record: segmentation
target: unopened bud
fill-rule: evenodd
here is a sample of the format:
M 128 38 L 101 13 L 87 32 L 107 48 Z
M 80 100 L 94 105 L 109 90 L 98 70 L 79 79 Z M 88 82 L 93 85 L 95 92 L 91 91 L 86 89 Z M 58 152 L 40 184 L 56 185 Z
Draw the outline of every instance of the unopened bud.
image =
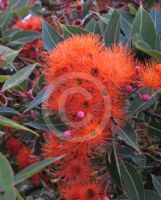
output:
M 71 137 L 73 135 L 71 130 L 68 130 L 64 132 L 64 136 L 67 137 Z
M 77 117 L 82 119 L 83 117 L 84 119 L 85 113 L 83 111 L 79 111 L 77 114 Z
M 147 94 L 145 94 L 141 96 L 141 100 L 146 102 L 150 100 L 151 97 Z
M 130 86 L 126 86 L 126 89 L 125 89 L 127 93 L 131 93 L 133 90 L 132 86 L 128 85 Z

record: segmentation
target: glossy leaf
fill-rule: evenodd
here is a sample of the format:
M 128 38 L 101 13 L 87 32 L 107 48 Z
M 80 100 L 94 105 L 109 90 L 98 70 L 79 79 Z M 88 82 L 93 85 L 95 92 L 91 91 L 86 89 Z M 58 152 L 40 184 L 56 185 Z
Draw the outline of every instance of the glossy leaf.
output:
M 47 88 L 43 88 L 37 95 L 33 100 L 33 101 L 29 103 L 29 105 L 25 106 L 28 108 L 24 111 L 26 112 L 37 106 L 46 100 L 47 100 L 50 94 L 48 93 L 48 89 Z
M 146 164 L 146 156 L 143 154 L 139 152 L 139 153 L 135 151 L 129 147 L 125 146 L 122 145 L 120 149 L 119 154 L 123 159 L 132 159 L 133 162 L 139 166 L 145 166 Z
M 131 164 L 127 163 L 122 163 L 122 165 L 120 167 L 121 173 L 123 180 L 125 186 L 128 194 L 128 197 L 133 200 L 144 200 L 144 189 L 143 182 L 138 172 L 137 171 Z
M 0 113 L 6 113 L 17 114 L 21 114 L 19 112 L 14 109 L 13 109 L 9 107 L 1 107 L 0 105 Z
M 127 124 L 122 128 L 116 127 L 116 131 L 118 135 L 118 138 L 123 141 L 129 146 L 133 148 L 138 151 L 139 151 L 138 142 L 137 140 L 135 131 L 131 125 L 132 124 Z
M 146 46 L 146 43 L 142 41 L 139 42 L 139 41 L 135 43 L 135 47 L 139 50 L 147 54 L 153 58 L 158 59 L 156 60 L 161 61 L 161 53 L 160 52 L 156 50 L 151 50 L 146 48 L 144 48 L 148 46 L 148 43 Z
M 154 23 L 156 29 L 160 36 L 161 34 L 161 12 L 158 10 L 154 8 L 153 7 L 150 11 L 150 14 Z
M 132 35 L 136 34 L 137 33 L 141 33 L 144 40 L 151 48 L 152 49 L 154 49 L 156 45 L 157 38 L 156 37 L 156 30 L 153 22 L 151 17 L 147 11 L 141 6 L 140 7 L 136 16 L 133 23 L 132 31 Z
M 97 23 L 95 19 L 91 19 L 85 26 L 85 29 L 90 32 L 94 32 L 94 31 L 96 24 Z
M 104 15 L 106 16 L 102 16 L 98 13 L 91 11 L 91 12 L 97 16 L 105 25 L 109 25 L 108 24 L 111 18 L 111 16 L 113 12 L 113 8 L 111 8 L 107 14 Z
M 20 0 L 10 0 L 8 6 L 9 9 L 13 9 L 19 4 Z
M 16 200 L 24 200 L 20 193 L 19 194 L 18 190 L 15 189 L 16 196 Z
M 50 26 L 47 22 L 43 22 L 42 27 L 42 38 L 44 46 L 47 51 L 49 51 L 54 48 L 56 47 L 57 43 L 61 42 L 62 40 L 61 36 L 55 31 L 53 27 Z
M 10 11 L 7 11 L 1 14 L 0 15 L 0 19 L 1 23 L 0 24 L 0 28 L 2 32 L 3 36 L 5 36 L 5 34 L 4 34 L 8 25 L 9 25 L 11 20 L 12 14 Z
M 19 52 L 20 51 L 16 51 L 4 46 L 0 45 L 0 56 L 1 54 L 4 58 L 5 60 L 6 58 L 6 65 L 10 63 L 15 59 Z
M 14 128 L 19 130 L 23 130 L 31 133 L 37 136 L 39 135 L 34 131 L 28 128 L 18 124 L 15 122 L 7 118 L 0 115 L 0 125 L 3 126 Z
M 115 146 L 113 142 L 113 146 L 112 150 L 109 155 L 107 153 L 106 156 L 106 165 L 109 172 L 111 176 L 113 181 L 116 183 L 117 187 L 121 190 L 123 190 L 123 187 L 121 177 L 120 169 L 118 161 L 118 159 Z
M 84 29 L 79 27 L 73 26 L 67 25 L 69 26 L 62 26 L 63 34 L 64 34 L 64 38 L 67 38 L 72 36 L 76 34 L 88 34 L 89 32 L 88 31 Z
M 118 12 L 120 15 L 120 27 L 124 33 L 126 37 L 130 40 L 131 39 L 131 35 L 132 25 L 134 19 L 134 15 L 133 17 L 130 13 L 128 13 L 122 10 L 118 10 Z
M 34 164 L 28 167 L 21 171 L 17 174 L 15 175 L 14 179 L 14 183 L 15 185 L 22 182 L 30 177 L 35 174 L 39 172 L 44 169 L 44 168 L 57 161 L 63 158 L 64 156 L 65 155 L 61 156 L 60 156 L 56 158 L 49 158 Z
M 104 38 L 106 46 L 110 46 L 114 44 L 114 43 L 118 43 L 120 35 L 120 22 L 119 15 L 116 10 L 113 10 L 111 16 L 111 18 L 108 24 L 108 26 L 107 24 L 105 30 L 104 34 Z
M 10 89 L 20 84 L 29 77 L 32 72 L 36 66 L 38 64 L 32 64 L 34 65 L 30 65 L 20 70 L 15 74 L 11 76 L 10 77 L 4 84 L 2 88 L 3 91 Z
M 15 34 L 14 35 L 12 38 L 12 41 L 9 42 L 9 45 L 15 47 L 20 47 L 30 42 L 40 38 L 41 36 L 42 35 L 38 32 L 32 31 L 20 31 L 22 32 L 18 32 Z
M 9 200 L 15 200 L 15 195 L 13 185 L 13 172 L 11 167 L 7 159 L 0 153 L 0 176 L 2 187 L 1 189 L 3 189 L 5 193 L 4 195 L 4 199 Z
M 161 178 L 157 177 L 153 175 L 152 176 L 152 180 L 154 187 L 161 197 Z

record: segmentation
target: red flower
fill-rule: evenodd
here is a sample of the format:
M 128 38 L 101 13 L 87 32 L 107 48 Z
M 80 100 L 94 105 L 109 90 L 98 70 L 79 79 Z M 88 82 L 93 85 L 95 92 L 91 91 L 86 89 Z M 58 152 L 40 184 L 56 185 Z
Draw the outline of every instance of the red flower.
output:
M 15 28 L 19 28 L 24 30 L 27 31 L 34 31 L 41 32 L 42 22 L 42 18 L 37 16 L 35 17 L 31 17 L 27 19 L 17 21 L 16 25 L 15 23 Z M 23 55 L 28 58 L 35 59 L 37 58 L 40 52 L 41 49 L 42 51 L 43 46 L 41 38 L 36 40 L 29 43 L 24 46 L 21 52 L 22 54 Z
M 37 162 L 38 162 L 38 158 L 34 155 L 32 154 L 30 149 L 27 146 L 23 145 L 20 152 L 18 154 L 16 158 L 17 162 L 18 165 L 21 170 L 22 170 L 27 167 Z M 40 173 L 38 173 L 34 175 L 30 178 L 32 182 L 34 185 L 38 185 L 40 182 Z
M 35 17 L 30 17 L 27 19 L 22 20 L 18 20 L 16 24 L 15 25 L 16 28 L 19 28 L 25 30 L 32 31 L 36 31 L 40 32 L 41 30 L 42 22 L 42 18 L 37 16 Z
M 116 46 L 116 45 L 112 48 L 108 48 L 106 52 L 106 56 L 107 56 L 105 59 L 107 63 L 108 61 L 108 66 L 110 69 L 110 74 L 107 76 L 111 76 L 113 78 L 113 82 L 116 86 L 120 88 L 126 84 L 130 82 L 134 79 L 135 72 L 134 67 L 134 61 L 133 56 L 130 50 L 125 47 L 120 46 L 122 45 Z
M 104 194 L 104 190 L 103 189 L 100 185 L 100 184 L 93 182 L 88 182 L 90 183 L 82 184 L 75 184 L 71 186 L 66 187 L 61 189 L 61 191 L 63 194 L 65 200 L 99 200 L 103 199 Z
M 161 86 L 161 69 L 160 65 L 156 65 L 156 63 L 154 62 L 147 62 L 144 71 L 140 74 L 141 80 L 141 86 L 143 86 L 147 88 L 154 89 L 159 89 Z
M 47 142 L 43 145 L 42 152 L 44 157 L 47 158 L 45 157 L 49 158 L 61 156 L 64 152 L 64 147 L 63 142 L 62 144 L 58 137 L 53 134 L 55 133 L 49 133 L 48 135 Z
M 12 137 L 8 139 L 6 143 L 6 146 L 10 151 L 13 156 L 16 156 L 18 153 L 20 149 L 21 142 L 17 139 L 13 137 Z
M 20 169 L 23 169 L 29 165 L 29 159 L 31 154 L 31 150 L 27 147 L 24 145 L 21 147 L 21 149 L 18 153 L 16 158 L 17 162 L 18 165 Z
M 110 141 L 111 131 L 109 130 L 102 130 L 102 127 L 98 127 L 101 126 L 96 122 L 92 122 L 86 126 L 75 131 L 75 137 L 72 139 L 75 141 L 79 141 L 78 145 L 79 147 L 79 151 L 83 153 L 90 154 L 88 155 L 93 155 L 95 154 L 104 152 L 108 144 L 108 141 Z
M 91 167 L 87 158 L 77 156 L 74 158 L 73 158 L 69 155 L 67 159 L 64 163 L 63 160 L 60 165 L 60 170 L 55 174 L 63 178 L 66 184 L 71 183 L 69 184 L 74 183 L 83 182 L 88 180 L 92 173 L 92 171 Z

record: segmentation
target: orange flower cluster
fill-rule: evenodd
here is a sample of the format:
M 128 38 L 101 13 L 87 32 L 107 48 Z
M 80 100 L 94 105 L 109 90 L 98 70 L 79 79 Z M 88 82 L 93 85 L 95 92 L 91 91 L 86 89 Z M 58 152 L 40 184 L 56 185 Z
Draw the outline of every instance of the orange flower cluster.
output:
M 93 170 L 90 159 L 99 153 L 104 153 L 110 140 L 112 129 L 112 122 L 122 126 L 125 119 L 124 115 L 126 106 L 124 99 L 124 95 L 123 91 L 127 85 L 132 84 L 135 73 L 133 54 L 128 49 L 121 46 L 116 46 L 107 49 L 103 46 L 98 37 L 90 35 L 77 35 L 70 38 L 63 42 L 58 44 L 57 48 L 51 51 L 47 60 L 45 71 L 46 84 L 51 86 L 50 91 L 51 95 L 45 105 L 49 110 L 55 113 L 59 113 L 62 120 L 68 127 L 68 131 L 63 132 L 62 137 L 57 137 L 55 132 L 48 133 L 47 142 L 43 147 L 43 157 L 56 157 L 63 154 L 67 154 L 64 159 L 56 163 L 58 167 L 54 175 L 64 180 L 64 185 L 61 189 L 64 200 L 86 200 L 91 199 L 93 200 L 102 199 L 104 195 L 104 188 L 95 180 L 93 180 Z
M 147 63 L 146 63 L 145 67 L 141 74 L 141 85 L 147 88 L 149 88 L 153 90 L 156 90 L 161 88 L 161 64 L 158 64 L 154 62 L 149 62 Z
M 42 22 L 42 18 L 40 17 L 29 17 L 28 19 L 20 20 L 19 19 L 15 25 L 15 28 L 17 28 L 21 29 L 25 31 L 32 31 L 41 32 Z M 38 39 L 29 43 L 24 46 L 21 53 L 23 53 L 21 54 L 28 58 L 35 59 L 37 58 L 38 54 L 42 49 L 43 45 L 42 43 L 42 39 Z

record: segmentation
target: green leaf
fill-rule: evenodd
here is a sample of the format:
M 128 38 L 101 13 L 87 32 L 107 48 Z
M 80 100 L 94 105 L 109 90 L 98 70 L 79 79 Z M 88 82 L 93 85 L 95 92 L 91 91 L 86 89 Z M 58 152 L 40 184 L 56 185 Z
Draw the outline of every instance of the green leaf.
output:
M 145 166 L 146 164 L 146 156 L 143 154 L 139 152 L 140 153 L 138 153 L 129 147 L 122 145 L 119 151 L 119 156 L 120 154 L 121 158 L 126 159 L 132 159 L 132 161 L 136 164 L 140 166 Z
M 30 166 L 19 172 L 19 173 L 15 175 L 14 179 L 14 183 L 15 185 L 22 182 L 30 177 L 35 174 L 39 172 L 44 169 L 44 168 L 49 166 L 51 164 L 63 158 L 65 156 L 63 155 L 55 158 L 49 158 L 34 164 Z
M 129 4 L 128 3 L 129 10 L 131 14 L 135 16 L 137 13 L 137 12 L 136 8 L 132 6 Z
M 161 197 L 161 178 L 159 177 L 157 177 L 153 175 L 151 175 L 152 177 L 152 181 L 154 186 L 156 190 L 159 194 Z
M 153 8 L 150 10 L 150 14 L 154 23 L 156 29 L 160 36 L 161 34 L 161 12 L 158 10 Z
M 41 36 L 42 35 L 38 32 L 32 31 L 20 31 L 22 32 L 18 32 L 15 34 L 14 35 L 12 38 L 12 41 L 9 42 L 9 45 L 15 47 L 19 48 L 20 47 L 30 42 L 40 38 Z
M 7 31 L 5 37 L 6 35 L 6 37 L 9 41 L 12 40 L 12 37 L 19 32 L 21 32 L 21 30 L 17 28 L 12 29 L 8 30 Z
M 142 35 L 143 39 L 151 48 L 151 49 L 155 49 L 156 45 L 157 38 L 156 34 L 156 30 L 153 22 L 150 15 L 149 14 L 141 5 L 134 20 L 132 30 L 132 36 L 137 33 L 140 33 Z
M 97 22 L 94 28 L 94 34 L 97 34 L 101 36 L 102 35 L 101 32 L 100 24 Z
M 91 11 L 91 13 L 95 14 L 104 24 L 108 25 L 109 21 L 110 21 L 113 10 L 113 8 L 111 8 L 107 14 L 104 15 L 106 16 L 102 16 L 98 13 Z
M 133 200 L 144 200 L 144 189 L 143 182 L 139 174 L 135 168 L 129 163 L 122 163 L 122 165 L 120 167 L 121 173 L 123 180 L 125 186 L 128 194 L 128 197 Z
M 64 38 L 67 38 L 72 36 L 76 34 L 89 34 L 89 32 L 88 31 L 84 29 L 79 27 L 68 25 L 69 26 L 65 26 L 63 24 L 62 28 L 64 36 Z
M 23 130 L 31 133 L 37 136 L 39 136 L 36 132 L 28 128 L 18 124 L 15 122 L 7 118 L 0 115 L 0 125 L 3 126 L 11 127 L 19 130 Z
M 145 190 L 145 200 L 160 200 L 161 198 L 156 192 L 149 190 Z
M 16 57 L 18 55 L 19 51 L 16 51 L 9 48 L 5 46 L 0 45 L 0 55 L 2 55 L 6 61 L 6 65 L 7 65 L 13 61 Z
M 47 51 L 49 51 L 54 48 L 56 47 L 57 43 L 61 42 L 62 41 L 62 37 L 55 31 L 53 27 L 50 26 L 47 22 L 43 22 L 42 27 L 42 38 L 44 46 Z
M 31 65 L 30 65 L 20 70 L 15 74 L 11 76 L 10 77 L 4 84 L 2 88 L 2 91 L 4 91 L 14 87 L 18 85 L 28 78 L 36 66 L 38 64 L 33 64 Z
M 28 12 L 30 11 L 31 7 L 29 6 L 25 6 L 20 9 L 19 10 L 17 13 L 18 17 L 22 17 L 21 18 L 25 17 Z
M 13 185 L 13 172 L 11 167 L 7 159 L 0 153 L 0 176 L 2 187 L 1 189 L 3 189 L 5 193 L 4 198 L 7 200 L 15 200 L 15 195 Z
M 19 112 L 9 107 L 1 107 L 0 105 L 0 113 L 6 113 L 17 114 L 21 114 Z
M 120 27 L 121 29 L 124 33 L 128 40 L 131 40 L 131 35 L 132 25 L 134 18 L 134 16 L 133 16 L 129 13 L 122 10 L 118 10 L 118 12 L 120 15 Z
M 116 10 L 113 9 L 112 11 L 111 18 L 108 24 L 108 26 L 107 24 L 105 30 L 104 34 L 104 38 L 106 46 L 110 46 L 114 44 L 114 43 L 118 43 L 119 42 L 120 32 L 120 17 Z
M 10 76 L 8 75 L 0 75 L 0 83 L 4 83 Z
M 107 153 L 106 156 L 106 166 L 112 178 L 113 182 L 115 182 L 117 186 L 120 190 L 123 190 L 123 187 L 121 177 L 120 169 L 117 156 L 116 149 L 113 141 L 113 145 L 112 152 L 111 151 L 109 155 Z
M 0 28 L 2 32 L 2 35 L 5 36 L 5 33 L 6 29 L 10 23 L 12 17 L 12 13 L 9 11 L 5 12 L 4 11 L 1 15 L 0 13 L 0 19 L 1 23 L 0 24 Z
M 15 189 L 16 196 L 16 200 L 24 200 L 20 193 L 19 193 L 17 189 Z
M 86 25 L 85 28 L 86 30 L 93 33 L 95 29 L 96 23 L 97 23 L 95 19 L 91 19 Z
M 155 50 L 146 49 L 145 46 L 146 43 L 144 41 L 144 45 L 143 42 L 139 42 L 139 41 L 135 43 L 135 47 L 139 50 L 147 54 L 153 58 L 158 59 L 156 60 L 161 61 L 161 53 L 159 51 Z M 148 45 L 147 43 L 146 47 Z
M 125 124 L 127 125 L 122 128 L 116 127 L 116 131 L 118 132 L 118 138 L 123 141 L 129 146 L 133 148 L 139 152 L 138 142 L 137 140 L 135 131 L 131 125 L 132 124 Z
M 28 104 L 27 107 L 27 109 L 23 112 L 26 112 L 37 106 L 43 102 L 47 100 L 50 94 L 49 93 L 48 88 L 43 88 L 37 95 L 33 100 L 33 101 Z
M 9 9 L 13 9 L 19 4 L 20 0 L 10 0 L 8 6 Z

